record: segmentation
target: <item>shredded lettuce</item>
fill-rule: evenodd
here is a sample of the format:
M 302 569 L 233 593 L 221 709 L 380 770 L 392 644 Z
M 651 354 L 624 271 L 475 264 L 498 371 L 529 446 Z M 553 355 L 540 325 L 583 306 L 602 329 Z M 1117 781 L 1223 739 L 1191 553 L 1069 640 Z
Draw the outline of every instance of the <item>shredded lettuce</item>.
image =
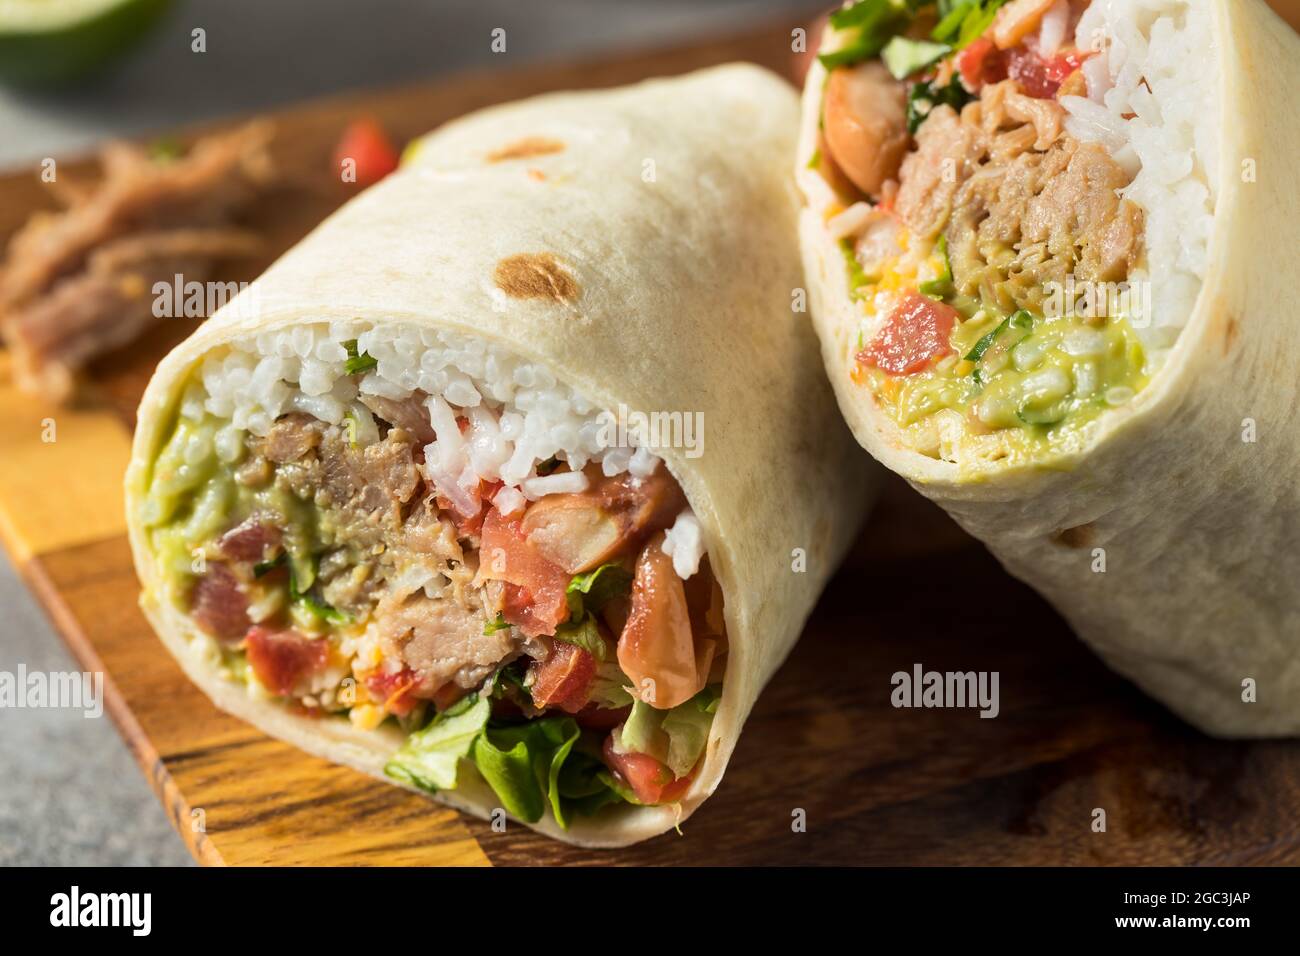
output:
M 962 49 L 984 34 L 992 24 L 999 9 L 1005 4 L 1008 0 L 985 0 L 979 3 L 973 3 L 963 20 L 957 39 L 956 45 L 958 49 Z
M 524 668 L 520 661 L 516 660 L 498 669 L 489 679 L 482 689 L 482 693 L 494 700 L 509 699 L 512 690 L 522 695 L 525 700 L 531 702 L 531 694 L 528 688 L 523 684 Z
M 516 818 L 532 823 L 539 821 L 545 812 L 541 786 L 537 771 L 541 768 L 549 779 L 551 749 L 529 745 L 543 741 L 529 741 L 533 733 L 528 723 L 498 731 L 494 738 L 484 734 L 474 740 L 473 759 L 481 774 L 501 800 L 504 808 Z M 536 733 L 543 734 L 543 730 L 539 727 Z M 549 750 L 546 755 L 541 754 L 543 749 Z
M 587 573 L 575 575 L 566 589 L 566 599 L 572 620 L 577 620 L 586 612 L 596 613 L 612 598 L 629 595 L 634 576 L 618 563 L 607 563 Z
M 504 808 L 517 818 L 530 823 L 540 820 L 548 806 L 561 828 L 567 828 L 571 812 L 587 813 L 620 798 L 598 778 L 600 768 L 590 765 L 595 758 L 585 753 L 566 770 L 566 765 L 583 733 L 572 717 L 550 717 L 519 724 L 488 728 L 475 740 L 473 754 L 477 767 L 502 802 Z
M 474 744 L 485 728 L 490 714 L 490 705 L 487 699 L 472 694 L 434 717 L 424 729 L 412 733 L 384 768 L 384 773 L 395 779 L 434 792 L 441 789 L 455 789 L 459 761 L 469 755 Z
M 947 85 L 939 85 L 935 80 L 929 83 L 917 82 L 910 87 L 907 103 L 907 120 L 909 132 L 915 134 L 930 112 L 938 105 L 948 105 L 958 112 L 975 97 L 963 87 L 959 74 L 955 72 Z
M 576 742 L 559 772 L 556 787 L 564 812 L 592 815 L 608 804 L 623 802 L 639 803 L 633 796 L 615 783 L 614 778 L 604 763 L 599 744 L 589 735 L 582 735 Z
M 820 60 L 828 70 L 876 57 L 892 37 L 904 31 L 912 21 L 917 3 L 913 0 L 859 0 L 832 13 L 829 20 L 836 42 L 836 49 L 818 55 Z
M 597 664 L 597 671 L 589 692 L 589 702 L 600 708 L 609 709 L 620 709 L 631 705 L 635 702 L 627 689 L 631 684 L 631 680 L 624 674 L 616 661 L 602 661 Z
M 627 570 L 617 563 L 607 563 L 587 573 L 574 575 L 566 590 L 566 599 L 569 611 L 569 619 L 558 627 L 554 636 L 557 640 L 580 647 L 589 653 L 599 662 L 604 662 L 607 655 L 607 645 L 599 630 L 594 616 L 611 600 L 630 593 L 633 577 Z
M 903 80 L 935 63 L 952 51 L 952 47 L 947 44 L 912 39 L 901 36 L 894 36 L 883 49 L 881 55 L 882 61 L 895 79 Z
M 490 635 L 504 629 L 508 629 L 511 625 L 505 621 L 503 613 L 498 612 L 496 618 L 485 623 L 483 633 L 485 636 Z
M 893 77 L 902 80 L 963 49 L 986 32 L 1006 0 L 938 0 L 937 4 L 932 0 L 859 0 L 830 14 L 833 49 L 818 56 L 828 70 L 880 56 Z M 932 88 L 927 84 L 914 84 L 909 99 L 909 129 L 913 134 L 932 106 L 944 101 L 960 110 L 954 86 L 965 91 L 955 76 L 952 83 L 942 88 Z M 939 19 L 928 41 L 904 36 L 920 10 L 935 7 Z M 914 102 L 922 103 L 920 109 L 914 108 Z
M 573 717 L 550 717 L 505 724 L 492 721 L 489 692 L 466 698 L 434 717 L 424 729 L 414 732 L 383 769 L 388 776 L 431 792 L 456 788 L 460 759 L 471 759 L 508 812 L 520 820 L 535 824 L 549 809 L 559 825 L 566 829 L 573 814 L 592 814 L 605 805 L 623 800 L 601 760 L 598 743 L 586 737 Z M 505 668 L 494 679 L 494 684 L 510 673 Z
M 696 766 L 707 744 L 709 732 L 720 697 L 720 686 L 714 685 L 705 688 L 689 700 L 667 711 L 658 710 L 640 701 L 635 701 L 631 712 L 619 731 L 619 745 L 622 750 L 646 754 L 666 765 L 677 778 L 685 776 Z
M 939 13 L 940 19 L 932 31 L 931 38 L 936 41 L 946 43 L 950 42 L 958 36 L 963 22 L 970 11 L 970 7 L 978 7 L 978 0 L 940 0 L 939 7 Z
M 566 622 L 558 626 L 554 635 L 555 640 L 577 646 L 588 652 L 598 663 L 606 660 L 607 650 L 606 642 L 599 632 L 595 619 L 589 613 L 579 620 Z

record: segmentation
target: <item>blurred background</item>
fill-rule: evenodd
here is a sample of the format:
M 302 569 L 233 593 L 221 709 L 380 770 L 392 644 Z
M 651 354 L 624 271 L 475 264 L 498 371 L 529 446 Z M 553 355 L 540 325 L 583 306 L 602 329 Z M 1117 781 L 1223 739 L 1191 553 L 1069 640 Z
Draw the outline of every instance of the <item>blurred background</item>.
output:
M 223 116 L 235 116 L 339 91 L 399 85 L 467 69 L 502 69 L 547 59 L 571 59 L 699 40 L 808 16 L 827 5 L 816 0 L 312 0 L 192 0 L 158 4 L 155 0 L 128 0 L 136 12 L 125 24 L 69 25 L 62 37 L 36 36 L 0 21 L 0 170 L 17 170 L 46 158 L 86 153 L 107 137 L 155 135 L 174 127 Z M 188 854 L 108 717 L 84 719 L 79 710 L 0 710 L 0 865 L 127 865 L 191 863 Z M 0 551 L 0 670 L 14 672 L 20 663 L 33 671 L 71 671 L 79 669 Z M 106 49 L 117 54 L 101 69 L 78 78 L 76 73 Z M 113 5 L 113 0 L 89 0 L 49 5 L 94 11 Z M 507 53 L 490 53 L 491 30 L 506 29 Z M 206 31 L 206 54 L 191 53 L 191 31 L 200 26 Z
M 514 66 L 543 59 L 651 47 L 747 29 L 829 6 L 816 0 L 176 0 L 161 12 L 162 20 L 106 73 L 97 73 L 63 90 L 39 76 L 84 52 L 31 55 L 41 62 L 23 71 L 39 77 L 20 91 L 0 91 L 0 169 L 41 157 L 83 150 L 105 137 L 156 131 L 213 117 L 239 114 L 344 90 L 392 85 L 464 69 Z M 499 26 L 507 31 L 507 53 L 489 53 L 490 32 Z M 206 30 L 207 53 L 191 53 L 191 29 Z M 18 62 L 0 36 L 0 74 L 17 71 L 4 61 Z M 142 10 L 136 21 L 148 19 L 163 0 L 133 0 Z M 115 0 L 80 0 L 86 6 L 100 6 Z

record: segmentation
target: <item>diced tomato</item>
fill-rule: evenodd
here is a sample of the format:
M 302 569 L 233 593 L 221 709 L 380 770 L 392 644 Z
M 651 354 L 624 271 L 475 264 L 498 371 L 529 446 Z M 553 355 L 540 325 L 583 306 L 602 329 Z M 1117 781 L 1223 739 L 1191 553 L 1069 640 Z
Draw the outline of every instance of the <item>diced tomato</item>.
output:
M 1004 55 L 997 50 L 991 38 L 984 36 L 973 41 L 958 55 L 957 66 L 966 87 L 973 92 L 978 92 L 984 84 L 999 82 L 1007 77 L 1007 64 Z
M 461 536 L 480 535 L 484 521 L 492 499 L 495 495 L 504 485 L 503 481 L 497 480 L 492 482 L 480 481 L 478 492 L 480 504 L 480 510 L 475 516 L 467 520 L 456 520 L 457 528 Z
M 1022 46 L 1009 51 L 1007 55 L 1009 77 L 1018 82 L 1026 94 L 1036 98 L 1049 99 L 1055 97 L 1062 82 L 1081 65 L 1085 57 L 1076 51 L 1057 55 L 1045 60 L 1029 49 Z
M 653 698 L 647 701 L 665 709 L 681 704 L 699 692 L 705 685 L 717 643 L 707 638 L 697 639 L 692 629 L 683 582 L 677 575 L 670 557 L 662 552 L 664 534 L 660 533 L 644 547 L 637 561 L 633 584 L 630 615 L 619 637 L 617 646 L 619 666 L 644 698 L 644 689 L 653 689 Z
M 586 649 L 561 641 L 554 641 L 549 655 L 542 661 L 530 665 L 535 677 L 530 689 L 533 702 L 539 708 L 557 707 L 569 713 L 575 713 L 583 709 L 587 702 L 597 669 L 595 658 Z
M 614 734 L 610 733 L 602 749 L 606 764 L 614 774 L 630 787 L 638 800 L 645 804 L 653 805 L 674 803 L 683 797 L 695 777 L 694 769 L 684 777 L 676 779 L 668 767 L 648 755 L 637 753 L 618 754 L 613 747 Z
M 868 347 L 857 353 L 859 363 L 872 364 L 891 375 L 908 375 L 922 370 L 938 359 L 953 351 L 949 339 L 958 317 L 956 310 L 942 303 L 911 290 L 903 298 L 886 320 L 882 329 Z
M 398 716 L 405 716 L 416 706 L 417 700 L 410 692 L 417 682 L 414 674 L 409 668 L 403 667 L 400 671 L 390 673 L 378 671 L 365 677 L 365 685 L 371 696 L 382 703 L 388 712 Z
M 441 510 L 449 514 L 460 538 L 481 534 L 482 526 L 492 498 L 505 484 L 499 480 L 488 482 L 481 480 L 469 497 L 476 503 L 477 509 L 472 515 L 463 515 L 456 509 L 451 501 L 442 495 L 435 495 L 436 502 Z
M 363 186 L 375 183 L 396 169 L 399 164 L 399 156 L 386 133 L 375 119 L 365 118 L 354 122 L 347 127 L 335 149 L 335 171 L 343 170 L 345 161 L 352 161 L 355 165 L 356 182 Z
M 1047 73 L 1048 79 L 1054 82 L 1058 88 L 1064 80 L 1081 67 L 1091 54 L 1086 51 L 1074 51 L 1059 53 L 1047 61 Z M 1051 95 L 1055 96 L 1055 89 Z
M 557 625 L 568 617 L 568 608 L 565 594 L 570 578 L 565 570 L 545 559 L 523 534 L 518 517 L 506 517 L 494 508 L 488 508 L 483 522 L 480 549 L 480 575 L 483 579 L 506 581 L 504 606 L 502 612 L 506 621 L 518 627 L 528 636 L 553 635 Z
M 274 631 L 259 625 L 249 629 L 245 640 L 247 659 L 258 681 L 274 695 L 291 696 L 310 676 L 324 669 L 328 659 L 328 647 L 325 639 L 311 639 L 293 630 Z

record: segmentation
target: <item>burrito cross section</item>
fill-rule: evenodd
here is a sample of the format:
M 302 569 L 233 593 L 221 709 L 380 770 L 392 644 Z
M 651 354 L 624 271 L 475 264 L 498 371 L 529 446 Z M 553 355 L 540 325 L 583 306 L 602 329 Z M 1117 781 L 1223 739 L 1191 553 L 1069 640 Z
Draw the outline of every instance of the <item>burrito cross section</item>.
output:
M 868 9 L 902 6 L 868 0 L 836 13 L 823 56 L 827 71 L 814 150 L 802 175 L 829 235 L 840 247 L 857 318 L 850 342 L 852 382 L 876 403 L 891 441 L 916 453 L 958 465 L 966 473 L 1042 461 L 1082 448 L 1106 412 L 1129 404 L 1160 367 L 1196 301 L 1213 211 L 1212 161 L 1191 147 L 1210 138 L 1215 106 L 1204 68 L 1185 52 L 1208 45 L 1210 12 L 1201 6 L 1140 0 L 1117 5 L 1065 0 L 968 3 L 920 7 L 919 15 L 859 26 Z M 1094 37 L 1121 37 L 1131 60 L 1114 80 L 1107 69 L 1119 56 L 1096 45 Z M 1165 16 L 1150 40 L 1126 33 L 1129 16 Z M 880 49 L 882 59 L 857 59 L 867 49 Z
M 1295 285 L 1300 196 L 1291 168 L 1300 140 L 1296 99 L 1300 38 L 1261 0 L 852 0 L 832 14 L 807 80 L 795 175 L 804 200 L 799 226 L 813 317 L 842 413 L 865 448 L 982 541 L 1010 572 L 1035 587 L 1109 664 L 1199 728 L 1223 735 L 1279 736 L 1300 733 L 1300 606 L 1295 585 L 1300 517 L 1293 384 L 1300 355 L 1286 303 Z
M 408 146 L 403 167 L 341 208 L 162 361 L 143 398 L 127 482 L 128 524 L 146 612 L 167 649 L 218 706 L 306 750 L 487 818 L 506 814 L 553 837 L 585 845 L 622 846 L 680 826 L 717 787 L 756 696 L 792 647 L 817 597 L 852 539 L 875 487 L 868 461 L 837 414 L 812 330 L 789 303 L 800 282 L 796 200 L 789 164 L 798 130 L 798 97 L 786 82 L 754 66 L 734 65 L 618 90 L 549 95 L 464 117 Z
M 320 323 L 209 353 L 189 383 L 174 427 L 152 464 L 143 516 L 167 601 L 189 613 L 227 679 L 276 696 L 305 713 L 341 715 L 364 730 L 391 718 L 412 734 L 384 770 L 394 777 L 433 789 L 454 789 L 460 759 L 471 759 L 512 813 L 535 822 L 548 802 L 557 821 L 619 799 L 652 805 L 675 802 L 691 783 L 719 698 L 726 653 L 721 594 L 708 566 L 698 525 L 676 481 L 649 450 L 608 447 L 597 415 L 542 369 L 470 340 L 444 335 L 417 354 L 398 329 L 349 329 Z M 422 367 L 437 368 L 440 393 L 400 387 Z M 549 767 L 545 791 L 530 774 L 516 777 L 516 761 Z M 529 718 L 509 731 L 487 728 L 492 713 Z M 269 406 L 288 410 L 271 420 Z

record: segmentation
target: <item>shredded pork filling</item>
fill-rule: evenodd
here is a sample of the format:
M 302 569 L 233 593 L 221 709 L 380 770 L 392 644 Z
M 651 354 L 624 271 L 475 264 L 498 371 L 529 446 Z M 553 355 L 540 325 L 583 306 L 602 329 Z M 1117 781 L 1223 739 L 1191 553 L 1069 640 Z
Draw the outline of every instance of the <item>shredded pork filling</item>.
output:
M 14 235 L 0 269 L 0 336 L 15 355 L 18 384 L 56 400 L 67 400 L 74 390 L 73 374 L 97 355 L 128 343 L 157 321 L 154 287 L 158 282 L 170 286 L 178 274 L 195 283 L 208 279 L 217 260 L 255 255 L 261 251 L 260 237 L 237 224 L 256 196 L 266 188 L 274 175 L 267 149 L 272 129 L 259 122 L 224 135 L 203 139 L 184 157 L 156 154 L 128 143 L 111 143 L 103 150 L 103 176 L 98 183 L 54 181 L 63 211 L 37 214 Z
M 1153 331 L 1146 232 L 1150 216 L 1129 194 L 1150 196 L 1150 181 L 1137 191 L 1144 164 L 1111 125 L 1097 138 L 1080 116 L 1122 126 L 1136 117 L 1134 143 L 1159 116 L 1151 88 L 1169 89 L 1155 34 L 1204 30 L 1200 12 L 1175 0 L 1126 0 L 1106 14 L 1106 44 L 1096 45 L 1098 15 L 1085 0 L 967 0 L 956 3 L 898 5 L 882 0 L 860 0 L 835 13 L 821 59 L 828 69 L 815 154 L 809 164 L 829 232 L 843 248 L 851 295 L 861 312 L 852 378 L 871 392 L 902 445 L 965 466 L 1037 457 L 1074 447 L 1106 410 L 1126 404 L 1148 381 L 1168 331 Z M 1159 325 L 1178 327 L 1195 295 L 1162 299 Z M 1187 208 L 1189 249 L 1198 240 L 1206 214 L 1195 203 Z M 1169 111 L 1167 136 L 1186 134 L 1182 107 Z M 1143 56 L 1160 78 L 1147 85 L 1137 67 Z M 1152 49 L 1125 17 L 1152 31 Z M 1168 258 L 1167 227 L 1162 226 L 1159 256 Z M 1179 194 L 1191 200 L 1206 193 L 1196 184 Z M 1125 35 L 1118 52 L 1108 46 L 1117 28 Z M 1089 43 L 1071 42 L 1088 27 Z

